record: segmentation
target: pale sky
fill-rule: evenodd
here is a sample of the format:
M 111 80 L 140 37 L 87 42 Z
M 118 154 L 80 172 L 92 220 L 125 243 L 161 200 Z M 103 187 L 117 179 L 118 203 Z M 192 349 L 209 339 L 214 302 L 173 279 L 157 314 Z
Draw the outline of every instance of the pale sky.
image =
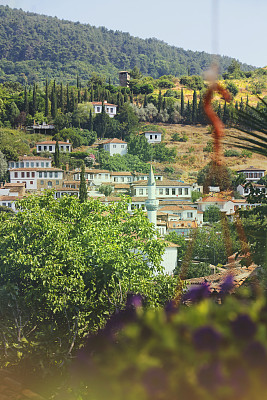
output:
M 123 31 L 142 38 L 154 37 L 186 50 L 213 52 L 233 57 L 242 62 L 260 67 L 267 66 L 267 45 L 266 39 L 267 17 L 267 0 L 160 0 L 133 0 L 129 1 L 113 0 L 0 0 L 0 5 L 7 5 L 13 8 L 20 8 L 25 11 L 30 11 L 38 13 L 97 26 L 104 26 L 109 29 Z

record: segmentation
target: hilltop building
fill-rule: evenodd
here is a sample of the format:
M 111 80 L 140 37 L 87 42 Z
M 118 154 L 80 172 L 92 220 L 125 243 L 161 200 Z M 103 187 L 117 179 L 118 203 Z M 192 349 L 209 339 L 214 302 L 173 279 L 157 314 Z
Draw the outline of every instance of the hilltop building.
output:
M 101 145 L 104 149 L 105 150 L 109 152 L 110 156 L 112 156 L 116 154 L 118 154 L 122 156 L 127 154 L 127 142 L 121 140 L 116 138 L 112 138 L 114 139 L 110 139 L 103 142 L 102 143 Z
M 46 152 L 48 152 L 52 154 L 56 152 L 55 151 L 56 141 L 44 141 L 42 142 L 37 142 L 36 145 L 36 149 L 37 153 Z M 67 152 L 67 153 L 72 151 L 72 144 L 71 144 L 68 139 L 66 142 L 62 141 L 58 141 L 59 149 L 59 151 L 63 152 Z
M 161 142 L 162 133 L 161 132 L 147 131 L 143 133 L 149 144 L 156 144 Z
M 128 71 L 120 71 L 119 74 L 119 82 L 120 86 L 124 87 L 128 87 L 129 86 L 130 74 L 129 75 Z
M 106 102 L 108 101 L 104 101 L 105 114 L 106 113 L 110 118 L 112 118 L 116 115 L 118 106 L 114 104 L 108 103 Z M 102 112 L 102 102 L 92 102 L 93 107 L 95 115 L 96 114 L 98 114 Z
M 237 171 L 238 173 L 242 173 L 244 174 L 246 178 L 246 182 L 256 182 L 262 178 L 263 176 L 264 178 L 265 170 L 266 169 L 257 168 L 253 166 L 251 166 Z

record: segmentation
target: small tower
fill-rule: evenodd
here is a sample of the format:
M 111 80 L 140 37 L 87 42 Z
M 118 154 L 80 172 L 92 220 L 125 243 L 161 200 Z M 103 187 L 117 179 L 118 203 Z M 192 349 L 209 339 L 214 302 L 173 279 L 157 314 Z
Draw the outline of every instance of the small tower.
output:
M 119 74 L 119 80 L 120 86 L 124 87 L 128 87 L 129 85 L 130 76 L 128 72 L 129 71 L 120 71 Z
M 149 221 L 154 224 L 155 230 L 157 226 L 157 212 L 159 204 L 159 202 L 156 198 L 156 183 L 153 171 L 152 164 L 151 166 L 148 181 L 148 198 L 145 202 L 145 204 Z

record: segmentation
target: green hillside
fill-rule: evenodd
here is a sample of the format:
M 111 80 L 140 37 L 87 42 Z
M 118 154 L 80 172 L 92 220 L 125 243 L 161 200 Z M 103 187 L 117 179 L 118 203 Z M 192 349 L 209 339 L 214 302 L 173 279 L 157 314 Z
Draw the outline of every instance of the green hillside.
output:
M 22 83 L 32 83 L 36 81 L 42 81 L 46 78 L 56 79 L 64 82 L 74 83 L 77 72 L 83 80 L 87 80 L 92 71 L 102 74 L 107 78 L 111 78 L 115 84 L 118 78 L 118 70 L 131 69 L 136 65 L 143 74 L 158 78 L 159 76 L 171 74 L 175 76 L 201 74 L 211 63 L 212 55 L 202 52 L 187 51 L 167 44 L 157 39 L 141 39 L 122 32 L 109 30 L 103 27 L 98 28 L 90 25 L 61 20 L 55 17 L 50 17 L 22 11 L 4 6 L 0 6 L 0 82 L 11 81 L 18 81 Z M 232 58 L 224 56 L 219 58 L 222 73 L 231 64 Z M 241 69 L 251 71 L 252 67 L 242 63 Z

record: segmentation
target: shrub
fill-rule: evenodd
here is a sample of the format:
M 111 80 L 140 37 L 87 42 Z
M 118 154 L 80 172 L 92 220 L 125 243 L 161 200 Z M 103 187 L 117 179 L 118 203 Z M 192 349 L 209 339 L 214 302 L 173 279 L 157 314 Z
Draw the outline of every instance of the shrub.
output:
M 213 143 L 212 141 L 208 141 L 207 144 L 203 149 L 204 152 L 212 152 L 213 150 Z
M 236 157 L 240 156 L 240 154 L 237 150 L 231 149 L 227 150 L 225 150 L 224 155 L 226 157 Z

